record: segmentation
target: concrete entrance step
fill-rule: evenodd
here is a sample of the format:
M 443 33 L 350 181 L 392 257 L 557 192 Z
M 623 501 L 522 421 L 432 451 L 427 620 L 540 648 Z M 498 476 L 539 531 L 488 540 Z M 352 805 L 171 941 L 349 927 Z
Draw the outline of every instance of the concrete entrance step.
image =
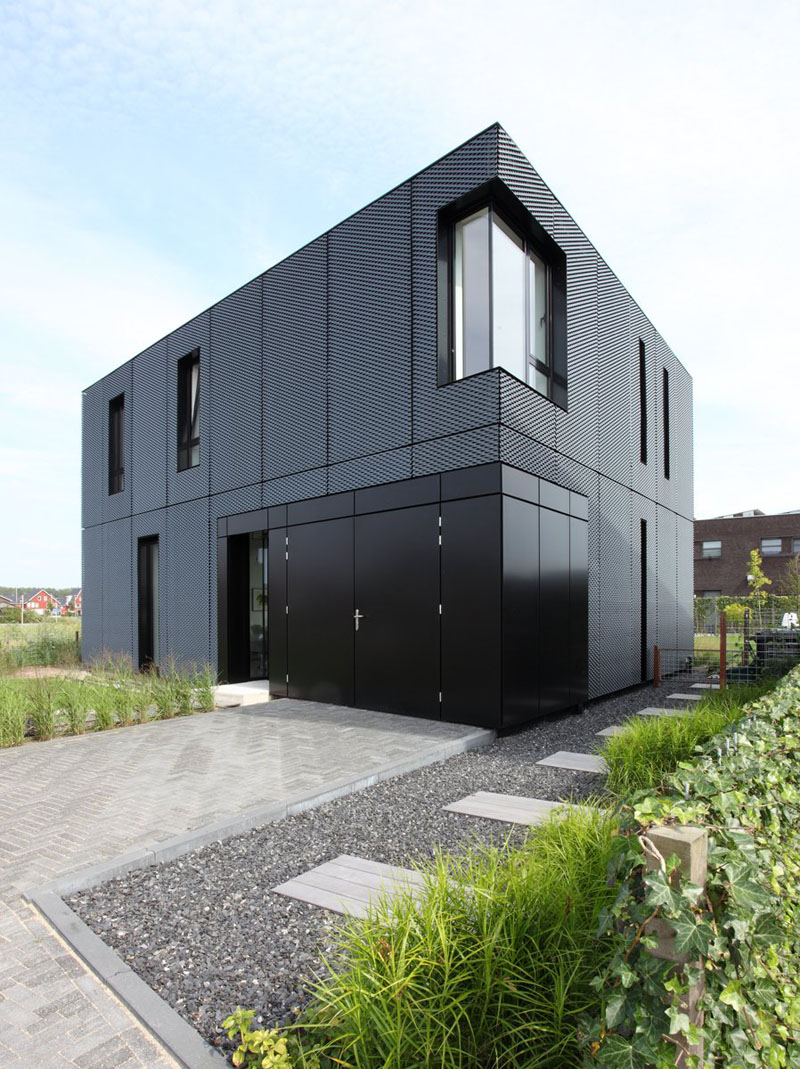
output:
M 231 708 L 262 703 L 270 700 L 269 687 L 269 680 L 256 680 L 241 683 L 217 685 L 214 689 L 216 708 Z
M 619 734 L 624 730 L 624 726 L 622 725 L 613 724 L 595 733 L 596 735 L 604 737 L 611 737 Z
M 569 804 L 521 796 L 513 796 L 492 792 L 477 792 L 442 808 L 443 810 L 506 822 L 527 825 L 540 823 L 547 819 L 554 810 L 569 808 Z
M 274 888 L 273 892 L 350 916 L 366 917 L 371 905 L 379 895 L 397 896 L 404 894 L 420 895 L 424 884 L 423 876 L 415 871 L 348 855 L 340 855 L 334 859 L 310 870 Z

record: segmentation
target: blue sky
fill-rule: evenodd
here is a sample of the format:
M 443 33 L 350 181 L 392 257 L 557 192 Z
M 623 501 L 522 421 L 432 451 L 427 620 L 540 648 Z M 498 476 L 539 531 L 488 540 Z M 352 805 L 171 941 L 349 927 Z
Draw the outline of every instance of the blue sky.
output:
M 684 0 L 659 5 L 625 0 L 496 1 L 345 3 L 158 0 L 0 0 L 0 583 L 68 585 L 80 576 L 80 390 L 154 340 L 493 121 L 501 122 L 568 208 L 695 378 L 696 515 L 702 517 L 753 507 L 775 512 L 800 507 L 797 455 L 800 365 L 796 319 L 800 233 L 798 143 L 800 8 L 796 3 Z

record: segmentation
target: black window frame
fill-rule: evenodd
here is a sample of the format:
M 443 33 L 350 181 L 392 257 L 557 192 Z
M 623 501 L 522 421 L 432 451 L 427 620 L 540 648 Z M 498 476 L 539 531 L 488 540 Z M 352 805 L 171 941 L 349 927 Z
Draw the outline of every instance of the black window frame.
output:
M 108 405 L 108 492 L 109 496 L 123 492 L 125 487 L 125 394 L 122 392 L 109 400 Z
M 460 379 L 455 379 L 454 281 L 456 224 L 485 207 L 494 213 L 524 241 L 526 252 L 529 248 L 544 264 L 547 270 L 548 334 L 548 358 L 547 367 L 537 360 L 534 366 L 548 378 L 550 392 L 546 395 L 529 386 L 533 392 L 550 400 L 564 410 L 568 408 L 566 294 L 566 254 L 504 183 L 494 178 L 440 210 L 437 267 L 438 327 L 438 382 L 440 387 L 500 369 L 500 365 L 493 365 Z M 491 279 L 492 267 L 490 250 L 489 275 Z M 526 353 L 526 370 L 530 361 Z M 514 374 L 503 368 L 507 375 Z
M 662 419 L 663 441 L 663 474 L 665 480 L 669 480 L 671 467 L 670 446 L 670 408 L 669 385 L 669 373 L 667 369 L 663 367 L 662 372 Z
M 200 460 L 199 410 L 200 400 L 200 349 L 196 348 L 179 359 L 177 363 L 177 411 L 176 418 L 177 440 L 177 471 L 181 472 L 199 466 Z M 198 370 L 196 399 L 192 397 L 192 372 L 196 366 Z M 192 435 L 192 425 L 196 422 L 197 434 Z M 192 408 L 194 402 L 194 421 Z
M 645 341 L 639 338 L 639 418 L 640 440 L 640 462 L 646 466 L 648 462 L 648 449 L 647 436 L 648 432 L 647 409 L 646 353 Z

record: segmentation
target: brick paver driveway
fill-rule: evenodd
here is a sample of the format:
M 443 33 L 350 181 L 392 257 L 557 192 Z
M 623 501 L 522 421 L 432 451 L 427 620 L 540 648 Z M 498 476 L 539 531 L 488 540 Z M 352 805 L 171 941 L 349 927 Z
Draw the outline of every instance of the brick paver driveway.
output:
M 323 787 L 344 777 L 363 775 L 391 761 L 412 758 L 436 744 L 463 737 L 464 727 L 301 702 L 284 701 L 223 711 L 0 751 L 0 1065 L 40 1069 L 67 1066 L 102 1069 L 120 1066 L 159 1069 L 174 1064 L 119 1002 L 84 968 L 21 897 L 23 891 L 142 846 L 231 816 L 262 803 L 272 803 Z

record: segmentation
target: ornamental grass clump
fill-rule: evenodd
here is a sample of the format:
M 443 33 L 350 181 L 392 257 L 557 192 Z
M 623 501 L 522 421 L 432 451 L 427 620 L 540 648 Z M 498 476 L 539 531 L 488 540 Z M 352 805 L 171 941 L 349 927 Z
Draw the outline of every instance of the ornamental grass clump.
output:
M 63 680 L 49 676 L 39 675 L 28 681 L 26 699 L 31 731 L 34 738 L 39 741 L 49 740 L 55 735 L 58 724 L 58 712 L 61 704 Z
M 85 733 L 89 713 L 91 692 L 89 687 L 84 682 L 70 681 L 63 686 L 61 706 L 66 720 L 66 730 L 69 735 L 79 735 Z
M 22 698 L 19 687 L 12 681 L 0 679 L 0 747 L 7 747 L 20 745 L 24 741 L 27 724 L 27 707 Z
M 115 707 L 116 698 L 114 685 L 105 683 L 99 683 L 91 686 L 90 706 L 94 713 L 93 727 L 96 732 L 108 730 L 116 726 Z
M 601 749 L 608 767 L 607 789 L 620 798 L 627 798 L 635 791 L 657 789 L 682 761 L 690 761 L 697 748 L 742 717 L 745 705 L 770 690 L 775 685 L 773 680 L 731 687 L 723 691 L 712 691 L 682 716 L 634 717 L 627 721 L 622 732 L 609 738 Z
M 457 858 L 440 856 L 425 874 L 425 895 L 379 902 L 366 922 L 352 922 L 343 933 L 338 960 L 343 962 L 315 989 L 313 1009 L 303 1023 L 306 1049 L 320 1055 L 320 1064 L 365 1069 L 411 1069 L 418 1066 L 458 1069 L 564 1067 L 581 1064 L 575 1037 L 578 1018 L 600 1004 L 591 982 L 610 954 L 610 940 L 596 940 L 597 920 L 615 898 L 605 881 L 615 821 L 605 809 L 575 807 L 532 831 L 522 847 L 477 845 Z

